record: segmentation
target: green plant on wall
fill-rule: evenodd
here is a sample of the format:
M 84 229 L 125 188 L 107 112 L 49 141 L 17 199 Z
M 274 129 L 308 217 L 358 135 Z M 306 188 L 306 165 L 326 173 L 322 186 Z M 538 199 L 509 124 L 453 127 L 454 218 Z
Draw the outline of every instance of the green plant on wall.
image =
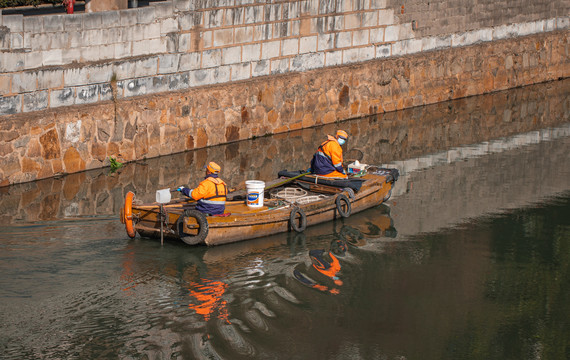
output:
M 111 168 L 110 173 L 113 173 L 123 166 L 123 163 L 119 162 L 119 161 L 112 157 L 109 157 L 110 165 Z

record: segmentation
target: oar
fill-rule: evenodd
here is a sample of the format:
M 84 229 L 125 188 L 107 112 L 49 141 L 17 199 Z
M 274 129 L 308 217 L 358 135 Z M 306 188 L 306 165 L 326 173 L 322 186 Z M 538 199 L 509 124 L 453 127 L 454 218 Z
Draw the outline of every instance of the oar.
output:
M 194 204 L 190 204 L 174 203 L 170 203 L 162 206 L 165 208 L 182 208 L 186 205 L 196 205 Z M 161 206 L 159 205 L 139 205 L 135 208 L 142 210 L 152 210 L 157 209 Z
M 287 179 L 283 181 L 272 185 L 264 189 L 267 190 L 277 187 L 278 187 L 291 182 L 306 175 L 312 174 L 310 173 L 312 172 L 307 172 Z
M 163 206 L 164 208 L 175 209 L 183 208 L 186 206 L 192 205 L 196 205 L 196 201 L 192 200 L 185 203 L 172 203 L 164 204 Z M 151 204 L 147 205 L 140 205 L 136 206 L 137 209 L 144 210 L 152 210 L 156 209 L 160 207 L 160 205 L 154 205 Z M 239 204 L 243 203 L 243 200 L 240 200 L 236 201 L 226 201 L 226 204 Z

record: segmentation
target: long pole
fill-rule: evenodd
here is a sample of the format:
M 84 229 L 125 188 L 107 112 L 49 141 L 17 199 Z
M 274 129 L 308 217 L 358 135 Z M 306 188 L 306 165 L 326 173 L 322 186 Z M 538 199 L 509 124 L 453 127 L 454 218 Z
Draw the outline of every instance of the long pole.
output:
M 312 172 L 307 172 L 299 175 L 295 176 L 283 181 L 276 184 L 274 184 L 266 188 L 265 190 L 267 190 L 284 185 L 306 175 L 312 174 L 310 173 Z
M 163 245 L 163 222 L 164 224 L 163 217 L 163 213 L 164 207 L 163 209 L 163 204 L 160 204 L 160 215 L 159 213 L 160 226 L 161 244 L 162 247 Z

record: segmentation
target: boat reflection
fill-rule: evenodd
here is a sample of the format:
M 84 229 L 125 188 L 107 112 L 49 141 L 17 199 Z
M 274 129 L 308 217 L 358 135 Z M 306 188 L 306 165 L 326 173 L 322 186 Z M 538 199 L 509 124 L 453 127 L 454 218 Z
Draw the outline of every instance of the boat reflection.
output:
M 225 270 L 219 268 L 211 270 L 198 253 L 190 251 L 182 252 L 183 245 L 172 243 L 169 249 L 158 249 L 154 243 L 143 241 L 130 241 L 123 254 L 122 271 L 120 278 L 125 295 L 135 297 L 146 292 L 150 284 L 156 283 L 160 299 L 156 299 L 163 305 L 176 308 L 185 307 L 191 310 L 185 316 L 196 316 L 193 321 L 201 319 L 206 323 L 211 319 L 220 319 L 229 325 L 227 302 L 224 298 L 228 285 L 224 278 Z
M 207 324 L 215 320 L 229 325 L 233 323 L 230 319 L 239 318 L 232 311 L 232 302 L 240 302 L 235 295 L 247 289 L 246 293 L 259 289 L 268 289 L 274 287 L 274 279 L 284 275 L 307 287 L 331 294 L 339 294 L 344 285 L 350 281 L 342 271 L 344 259 L 350 255 L 352 263 L 359 255 L 358 250 L 366 251 L 382 244 L 387 237 L 395 237 L 397 233 L 393 225 L 388 206 L 383 204 L 347 218 L 321 224 L 309 228 L 303 233 L 288 233 L 215 247 L 201 247 L 189 248 L 181 243 L 169 241 L 162 247 L 158 243 L 137 238 L 129 241 L 123 253 L 122 290 L 125 295 L 137 297 L 149 291 L 158 293 L 160 306 L 168 306 L 179 309 L 178 316 L 190 317 L 193 324 Z M 184 313 L 183 308 L 190 310 Z
M 323 292 L 329 292 L 334 295 L 341 293 L 339 288 L 343 285 L 343 281 L 340 278 L 341 265 L 339 259 L 330 251 L 322 249 L 309 250 L 309 256 L 311 260 L 311 268 L 303 273 L 299 266 L 293 270 L 293 277 L 302 283 L 302 284 Z M 315 270 L 319 273 L 332 280 L 333 285 L 328 286 L 312 279 L 309 274 L 311 270 Z M 335 240 L 342 245 L 335 247 L 335 249 L 344 249 L 346 252 L 346 244 L 341 240 Z
M 328 246 L 328 250 L 322 249 L 311 249 L 308 253 L 311 262 L 310 266 L 299 264 L 293 271 L 294 278 L 304 285 L 323 292 L 327 292 L 335 295 L 339 294 L 343 283 L 341 269 L 341 262 L 338 258 L 343 258 L 349 251 L 350 247 L 360 248 L 366 245 L 370 242 L 379 241 L 384 237 L 389 237 L 393 238 L 397 236 L 397 232 L 389 215 L 389 208 L 386 204 L 381 205 L 363 213 L 356 218 L 345 219 L 339 231 L 327 236 L 333 237 Z
M 397 237 L 397 232 L 394 226 L 394 222 L 389 213 L 390 209 L 387 205 L 383 204 L 377 207 L 375 212 L 364 212 L 357 222 L 349 222 L 340 228 L 339 236 L 348 244 L 359 247 L 365 245 L 369 239 L 374 239 L 384 237 L 389 238 L 393 238 Z

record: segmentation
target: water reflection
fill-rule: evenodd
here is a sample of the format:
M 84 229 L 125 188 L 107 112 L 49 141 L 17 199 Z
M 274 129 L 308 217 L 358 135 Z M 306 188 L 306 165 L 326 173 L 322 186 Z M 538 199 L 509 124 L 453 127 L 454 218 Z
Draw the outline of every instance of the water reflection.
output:
M 137 296 L 140 287 L 146 288 L 151 281 L 166 280 L 177 289 L 169 291 L 167 297 L 171 306 L 185 306 L 190 310 L 186 316 L 200 315 L 200 322 L 194 317 L 194 324 L 208 323 L 215 319 L 231 325 L 233 315 L 229 311 L 230 305 L 227 295 L 240 287 L 248 290 L 261 289 L 274 285 L 271 279 L 276 276 L 289 273 L 302 282 L 319 290 L 325 290 L 337 295 L 343 283 L 340 276 L 342 258 L 349 252 L 351 247 L 360 247 L 372 243 L 383 242 L 387 235 L 394 236 L 396 232 L 389 214 L 389 207 L 383 204 L 363 212 L 361 219 L 354 217 L 312 227 L 304 233 L 293 233 L 278 234 L 273 237 L 232 244 L 223 247 L 201 248 L 185 251 L 186 247 L 182 244 L 170 243 L 168 247 L 160 250 L 161 257 L 154 257 L 151 253 L 157 251 L 156 244 L 139 240 L 132 240 L 124 251 L 121 276 L 122 290 L 127 296 Z M 294 296 L 281 291 L 280 296 L 295 302 Z M 362 227 L 374 230 L 362 233 L 359 229 Z M 333 287 L 324 285 L 325 278 L 329 280 Z M 310 263 L 309 271 L 300 269 Z M 319 248 L 319 244 L 328 246 L 326 250 Z M 342 235 L 347 233 L 350 228 L 350 236 Z M 236 262 L 240 264 L 239 268 L 234 267 Z M 302 275 L 310 271 L 313 275 Z M 357 243 L 354 238 L 360 239 Z
M 352 248 L 365 246 L 370 242 L 376 243 L 386 237 L 396 238 L 397 233 L 390 215 L 390 208 L 384 204 L 363 212 L 356 221 L 352 218 L 342 219 L 339 232 L 336 225 L 332 234 L 328 235 L 321 235 L 322 238 L 332 238 L 327 249 L 312 249 L 307 252 L 311 261 L 309 266 L 304 263 L 297 265 L 293 271 L 293 277 L 304 285 L 317 290 L 335 295 L 339 294 L 343 284 L 341 268 L 341 260 Z M 302 238 L 305 243 L 306 234 L 299 234 Z
M 253 241 L 212 248 L 191 248 L 173 242 L 163 246 L 143 239 L 98 241 L 100 250 L 88 255 L 89 260 L 76 266 L 72 264 L 96 242 L 74 243 L 77 254 L 59 260 L 61 267 L 92 274 L 79 283 L 54 288 L 59 295 L 42 296 L 35 302 L 9 301 L 3 296 L 0 311 L 8 330 L 0 331 L 0 342 L 6 359 L 37 358 L 216 358 L 223 359 L 315 357 L 328 353 L 341 357 L 369 358 L 374 354 L 389 358 L 471 358 L 473 346 L 482 350 L 486 358 L 526 358 L 527 350 L 538 347 L 551 359 L 564 350 L 557 346 L 568 329 L 561 321 L 568 306 L 563 300 L 568 294 L 568 242 L 570 198 L 566 197 L 549 203 L 499 216 L 491 217 L 441 232 L 401 238 L 394 226 L 393 208 L 382 205 L 343 220 L 311 227 L 303 234 L 284 234 L 261 241 Z M 112 220 L 103 219 L 91 222 L 98 227 Z M 2 263 L 20 264 L 4 257 Z
M 193 282 L 189 282 L 189 295 L 196 300 L 196 303 L 190 303 L 189 308 L 193 310 L 198 314 L 202 315 L 205 321 L 208 321 L 213 313 L 217 313 L 217 318 L 222 319 L 229 323 L 227 310 L 226 306 L 227 302 L 222 299 L 228 285 L 220 281 L 205 279 L 200 279 L 200 283 Z
M 376 208 L 379 213 L 364 212 L 357 223 L 344 225 L 340 230 L 339 235 L 345 242 L 353 246 L 362 246 L 366 244 L 368 239 L 372 239 L 381 237 L 394 238 L 399 234 L 395 228 L 393 219 L 389 216 L 390 212 L 390 208 L 387 206 L 380 206 Z
M 341 266 L 339 260 L 332 252 L 321 249 L 309 250 L 309 255 L 312 265 L 312 269 L 316 269 L 321 274 L 331 279 L 336 287 L 335 289 L 320 285 L 316 282 L 301 274 L 298 269 L 293 270 L 295 278 L 305 284 L 322 291 L 328 291 L 332 294 L 337 294 L 341 291 L 338 289 L 343 283 L 338 276 L 341 270 Z M 344 242 L 340 246 L 345 247 Z

